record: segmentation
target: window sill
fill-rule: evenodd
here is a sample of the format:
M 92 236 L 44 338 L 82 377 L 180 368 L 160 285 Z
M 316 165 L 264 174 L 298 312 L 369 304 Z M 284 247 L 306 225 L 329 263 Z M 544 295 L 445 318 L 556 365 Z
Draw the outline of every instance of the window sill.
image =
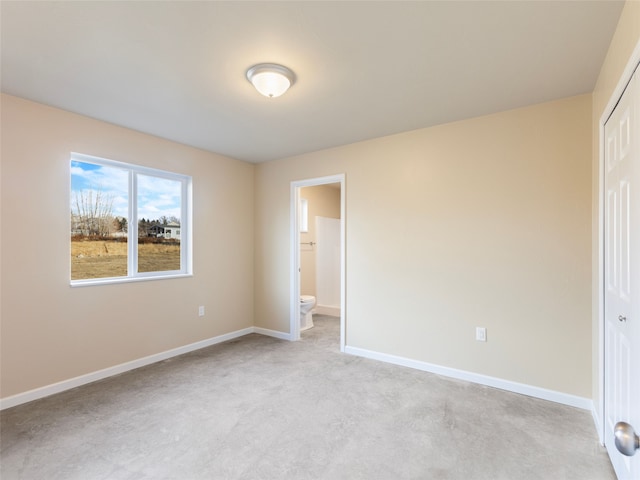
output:
M 161 280 L 182 278 L 193 277 L 192 273 L 181 273 L 177 274 L 165 274 L 136 277 L 122 277 L 99 279 L 77 280 L 71 280 L 70 285 L 72 288 L 91 286 L 116 284 L 137 282 Z

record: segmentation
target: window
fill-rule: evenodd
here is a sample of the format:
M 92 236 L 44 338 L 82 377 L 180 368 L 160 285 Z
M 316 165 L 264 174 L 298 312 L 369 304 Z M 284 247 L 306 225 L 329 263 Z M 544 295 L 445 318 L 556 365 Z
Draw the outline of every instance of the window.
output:
M 70 160 L 71 190 L 70 201 L 71 285 L 106 283 L 185 275 L 191 274 L 190 214 L 191 210 L 191 177 L 169 172 L 73 153 Z
M 308 200 L 301 197 L 300 202 L 300 216 L 299 220 L 300 226 L 300 232 L 304 233 L 308 233 Z

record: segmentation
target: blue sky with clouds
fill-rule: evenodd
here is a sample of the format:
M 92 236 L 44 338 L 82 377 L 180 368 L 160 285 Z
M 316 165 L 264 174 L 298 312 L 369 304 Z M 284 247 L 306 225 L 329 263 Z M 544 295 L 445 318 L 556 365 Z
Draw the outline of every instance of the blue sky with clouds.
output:
M 72 160 L 71 165 L 71 208 L 74 212 L 76 195 L 81 196 L 83 191 L 86 193 L 91 190 L 95 192 L 102 191 L 103 196 L 113 201 L 112 212 L 114 216 L 128 217 L 128 171 L 115 167 L 98 165 Z M 138 218 L 156 220 L 163 216 L 180 218 L 181 185 L 178 181 L 146 175 L 138 174 Z

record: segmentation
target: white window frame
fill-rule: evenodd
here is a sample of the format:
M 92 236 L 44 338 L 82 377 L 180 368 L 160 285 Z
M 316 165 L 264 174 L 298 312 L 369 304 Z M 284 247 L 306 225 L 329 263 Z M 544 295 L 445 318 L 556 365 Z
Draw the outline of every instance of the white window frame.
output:
M 69 280 L 72 287 L 154 280 L 192 276 L 192 177 L 190 176 L 113 160 L 72 152 L 70 156 L 69 166 L 75 161 L 124 170 L 128 172 L 128 208 L 127 267 L 127 276 L 92 279 Z M 180 244 L 180 269 L 170 271 L 138 272 L 138 217 L 137 213 L 138 189 L 137 179 L 139 174 L 175 181 L 181 183 L 181 208 L 180 227 L 181 231 Z M 71 195 L 71 187 L 68 191 Z M 68 277 L 71 278 L 71 270 Z

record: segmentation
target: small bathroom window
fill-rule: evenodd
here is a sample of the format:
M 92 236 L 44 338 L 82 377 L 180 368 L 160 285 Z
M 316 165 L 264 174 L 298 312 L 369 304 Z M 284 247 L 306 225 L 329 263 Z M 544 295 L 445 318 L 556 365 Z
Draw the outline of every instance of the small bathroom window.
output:
M 300 202 L 300 211 L 299 209 L 300 215 L 299 221 L 300 227 L 300 232 L 304 233 L 308 233 L 308 200 L 301 197 Z

